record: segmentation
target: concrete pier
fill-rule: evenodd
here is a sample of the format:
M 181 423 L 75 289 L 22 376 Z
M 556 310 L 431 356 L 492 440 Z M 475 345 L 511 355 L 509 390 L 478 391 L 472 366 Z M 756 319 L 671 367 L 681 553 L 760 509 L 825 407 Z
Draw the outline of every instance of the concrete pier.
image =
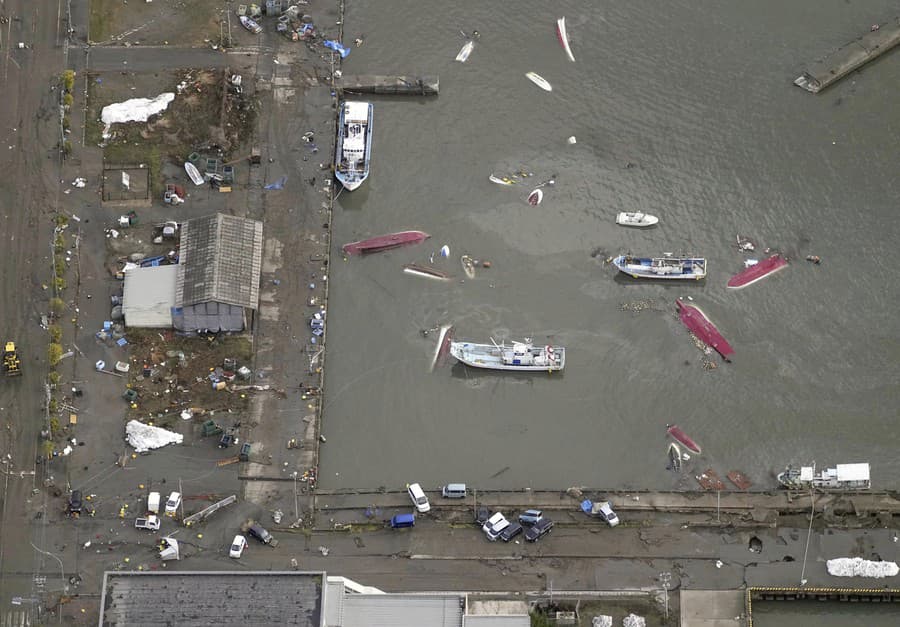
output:
M 337 88 L 346 92 L 357 93 L 369 93 L 389 95 L 439 95 L 439 76 L 394 76 L 372 75 L 342 76 L 336 83 Z
M 814 64 L 793 82 L 794 84 L 813 93 L 817 93 L 857 69 L 888 51 L 900 43 L 900 18 L 894 18 L 876 29 L 845 45 Z

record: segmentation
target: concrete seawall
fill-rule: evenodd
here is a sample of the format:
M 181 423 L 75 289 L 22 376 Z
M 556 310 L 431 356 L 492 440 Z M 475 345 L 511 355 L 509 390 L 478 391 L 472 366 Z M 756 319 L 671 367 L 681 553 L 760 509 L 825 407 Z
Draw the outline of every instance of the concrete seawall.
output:
M 880 25 L 859 38 L 843 46 L 811 66 L 795 80 L 794 84 L 813 93 L 817 93 L 867 63 L 887 52 L 900 43 L 900 18 L 896 18 Z

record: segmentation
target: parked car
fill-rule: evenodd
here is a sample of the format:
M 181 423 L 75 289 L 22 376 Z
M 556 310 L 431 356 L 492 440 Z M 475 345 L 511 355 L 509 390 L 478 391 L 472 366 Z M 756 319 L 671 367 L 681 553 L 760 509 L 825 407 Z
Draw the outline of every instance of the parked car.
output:
M 535 542 L 551 531 L 554 525 L 553 521 L 547 518 L 541 518 L 525 532 L 525 540 L 529 542 Z
M 542 519 L 542 510 L 530 509 L 519 515 L 518 519 L 521 524 L 527 526 L 532 526 L 537 522 Z
M 482 506 L 477 508 L 475 515 L 475 523 L 480 527 L 484 525 L 491 516 L 490 511 L 487 507 Z
M 467 494 L 467 489 L 466 484 L 460 483 L 450 483 L 442 486 L 441 493 L 444 498 L 465 498 Z
M 165 514 L 168 516 L 175 516 L 180 506 L 182 501 L 182 495 L 178 492 L 171 492 L 166 502 L 165 507 Z
M 82 490 L 73 490 L 70 495 L 68 503 L 68 513 L 77 515 L 82 512 L 83 505 L 82 496 Z
M 229 551 L 229 557 L 234 558 L 240 558 L 247 544 L 246 538 L 242 535 L 236 535 L 234 538 Z
M 489 541 L 496 541 L 502 531 L 507 528 L 510 524 L 503 514 L 499 512 L 497 512 L 488 519 L 484 524 L 482 528 Z
M 524 529 L 523 529 L 522 525 L 517 522 L 511 522 L 500 534 L 499 538 L 505 542 L 509 542 L 515 537 L 522 533 Z
M 250 525 L 247 531 L 252 536 L 264 544 L 269 544 L 272 542 L 273 538 L 269 532 L 259 524 L 255 523 Z
M 606 522 L 611 527 L 616 527 L 619 523 L 619 518 L 607 500 L 603 502 L 595 505 L 594 510 L 596 516 Z
M 412 501 L 416 508 L 420 513 L 424 513 L 430 511 L 430 503 L 419 483 L 414 483 L 407 486 L 408 493 Z

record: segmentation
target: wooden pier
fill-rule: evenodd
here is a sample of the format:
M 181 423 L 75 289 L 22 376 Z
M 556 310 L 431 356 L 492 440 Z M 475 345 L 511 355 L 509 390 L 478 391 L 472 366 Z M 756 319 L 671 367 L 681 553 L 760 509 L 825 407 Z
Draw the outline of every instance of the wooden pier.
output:
M 439 76 L 394 76 L 372 75 L 354 75 L 352 76 L 343 76 L 335 82 L 336 88 L 348 93 L 370 93 L 386 95 L 439 95 Z
M 884 24 L 873 26 L 871 31 L 840 48 L 812 66 L 794 81 L 794 84 L 813 93 L 817 93 L 869 62 L 892 49 L 900 42 L 900 18 L 895 18 Z

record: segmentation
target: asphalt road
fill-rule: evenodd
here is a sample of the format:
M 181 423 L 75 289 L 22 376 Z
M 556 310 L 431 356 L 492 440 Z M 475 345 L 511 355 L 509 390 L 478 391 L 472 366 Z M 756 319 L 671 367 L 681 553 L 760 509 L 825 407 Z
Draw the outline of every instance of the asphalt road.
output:
M 0 32 L 0 91 L 4 95 L 0 113 L 0 201 L 3 239 L 0 312 L 3 340 L 15 340 L 20 350 L 24 374 L 20 378 L 0 381 L 0 404 L 3 427 L 0 433 L 0 449 L 5 460 L 0 485 L 0 616 L 30 613 L 43 590 L 60 589 L 59 564 L 50 556 L 36 552 L 31 545 L 42 547 L 45 525 L 28 523 L 44 506 L 44 491 L 31 492 L 42 484 L 41 468 L 35 469 L 39 432 L 43 422 L 43 377 L 46 372 L 47 335 L 39 327 L 40 314 L 46 310 L 50 292 L 41 288 L 50 277 L 51 216 L 59 194 L 59 127 L 56 122 L 58 92 L 50 89 L 64 66 L 63 3 L 5 0 L 0 13 L 9 19 Z M 21 605 L 12 605 L 17 596 L 21 598 Z M 32 574 L 45 575 L 45 580 Z

